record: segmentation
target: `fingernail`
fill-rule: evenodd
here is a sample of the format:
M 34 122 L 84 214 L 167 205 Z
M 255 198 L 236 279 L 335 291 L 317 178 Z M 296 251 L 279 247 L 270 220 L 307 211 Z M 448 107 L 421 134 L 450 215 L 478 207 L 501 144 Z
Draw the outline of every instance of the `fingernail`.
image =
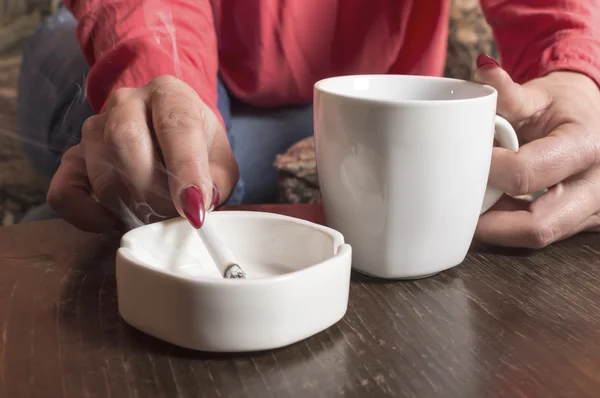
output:
M 200 190 L 197 186 L 191 185 L 183 190 L 182 195 L 182 205 L 184 214 L 193 227 L 197 229 L 201 228 L 204 222 L 205 216 L 205 209 L 203 197 Z
M 213 185 L 212 194 L 212 201 L 210 210 L 212 211 L 213 210 L 219 205 L 220 199 L 220 195 L 217 187 L 214 183 Z
M 485 68 L 500 67 L 500 64 L 493 58 L 483 53 L 478 56 L 476 63 L 477 68 Z

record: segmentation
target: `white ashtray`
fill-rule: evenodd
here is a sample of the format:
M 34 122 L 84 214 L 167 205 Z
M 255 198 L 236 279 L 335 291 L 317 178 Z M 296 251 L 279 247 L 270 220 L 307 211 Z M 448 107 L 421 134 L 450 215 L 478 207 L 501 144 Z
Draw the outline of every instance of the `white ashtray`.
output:
M 241 211 L 219 211 L 210 214 L 214 229 L 231 250 L 246 273 L 248 279 L 223 279 L 198 235 L 185 219 L 178 218 L 137 228 L 124 235 L 117 253 L 116 268 L 118 306 L 121 317 L 132 326 L 154 337 L 185 348 L 213 352 L 247 352 L 278 348 L 300 341 L 328 328 L 342 319 L 347 311 L 351 269 L 351 248 L 338 231 L 300 219 L 269 213 Z

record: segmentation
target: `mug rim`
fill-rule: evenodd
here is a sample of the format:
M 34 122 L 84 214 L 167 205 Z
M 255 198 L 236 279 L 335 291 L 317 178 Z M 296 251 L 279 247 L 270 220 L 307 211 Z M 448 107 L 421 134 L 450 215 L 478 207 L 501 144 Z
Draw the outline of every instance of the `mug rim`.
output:
M 398 74 L 351 74 L 334 76 L 318 80 L 313 86 L 315 91 L 340 98 L 376 104 L 399 105 L 442 105 L 457 104 L 467 102 L 477 101 L 492 97 L 497 97 L 498 92 L 494 87 L 485 84 L 454 78 L 438 76 L 410 75 Z M 469 86 L 476 86 L 487 91 L 484 95 L 479 95 L 466 98 L 448 99 L 418 100 L 396 99 L 382 99 L 355 95 L 325 88 L 324 85 L 330 82 L 344 80 L 353 81 L 358 78 L 378 78 L 415 80 L 428 81 L 444 81 L 459 84 L 465 84 Z

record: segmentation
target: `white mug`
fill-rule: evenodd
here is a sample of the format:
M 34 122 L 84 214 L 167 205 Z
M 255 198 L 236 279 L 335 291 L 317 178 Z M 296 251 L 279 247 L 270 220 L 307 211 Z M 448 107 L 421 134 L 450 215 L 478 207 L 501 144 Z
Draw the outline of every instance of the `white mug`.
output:
M 480 214 L 488 210 L 504 193 L 487 185 L 495 137 L 501 147 L 517 152 L 519 147 L 517 135 L 511 125 L 504 119 L 496 115 L 497 92 L 493 87 L 455 79 L 419 76 L 387 75 L 357 75 L 328 78 L 316 83 L 314 89 L 314 112 L 315 148 L 323 208 L 328 225 L 342 233 L 353 248 L 353 266 L 357 271 L 380 278 L 407 279 L 426 277 L 460 264 L 468 252 Z

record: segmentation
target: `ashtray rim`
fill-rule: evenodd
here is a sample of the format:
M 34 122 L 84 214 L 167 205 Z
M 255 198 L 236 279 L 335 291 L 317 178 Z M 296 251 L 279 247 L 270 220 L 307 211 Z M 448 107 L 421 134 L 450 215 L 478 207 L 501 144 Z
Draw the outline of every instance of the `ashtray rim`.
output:
M 280 283 L 301 273 L 312 272 L 321 265 L 336 257 L 344 255 L 350 247 L 345 241 L 344 236 L 338 231 L 326 226 L 310 221 L 281 214 L 257 211 L 235 210 L 224 210 L 211 213 L 211 217 L 218 219 L 244 217 L 278 220 L 298 224 L 304 226 L 331 237 L 334 254 L 316 263 L 282 274 L 258 278 L 245 279 L 205 278 L 178 273 L 162 268 L 153 265 L 135 255 L 133 240 L 132 236 L 139 234 L 144 230 L 157 228 L 160 223 L 165 227 L 171 224 L 188 223 L 182 216 L 139 227 L 129 231 L 122 236 L 120 246 L 117 250 L 117 257 L 121 257 L 128 262 L 135 265 L 167 277 L 201 286 L 211 286 L 223 284 L 238 284 L 242 283 L 247 286 L 259 284 L 263 285 L 273 283 Z

